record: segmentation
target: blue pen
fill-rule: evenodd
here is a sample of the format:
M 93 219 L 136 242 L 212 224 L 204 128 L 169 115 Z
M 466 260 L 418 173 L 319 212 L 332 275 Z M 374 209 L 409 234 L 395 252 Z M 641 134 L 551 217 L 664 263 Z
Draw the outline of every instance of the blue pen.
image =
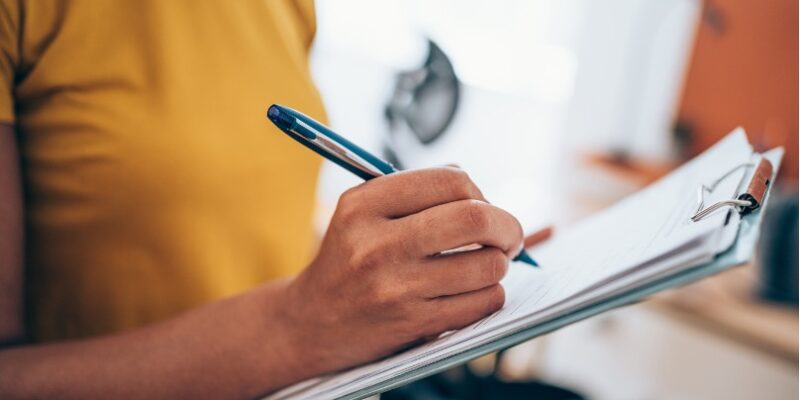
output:
M 375 156 L 339 135 L 315 120 L 297 111 L 290 108 L 274 104 L 267 110 L 267 118 L 290 137 L 315 152 L 365 180 L 371 179 L 398 171 L 393 165 Z M 522 249 L 513 261 L 521 261 L 538 268 L 537 263 Z

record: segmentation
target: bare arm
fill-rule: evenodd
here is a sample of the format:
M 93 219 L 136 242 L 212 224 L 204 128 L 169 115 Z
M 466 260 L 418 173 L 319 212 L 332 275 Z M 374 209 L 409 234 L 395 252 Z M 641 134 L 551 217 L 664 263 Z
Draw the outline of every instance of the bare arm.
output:
M 499 282 L 508 268 L 509 257 L 522 246 L 522 231 L 517 219 L 486 202 L 479 190 L 463 171 L 447 168 L 403 172 L 371 180 L 343 194 L 315 260 L 297 278 L 267 283 L 249 292 L 199 308 L 165 322 L 111 336 L 48 344 L 25 345 L 21 306 L 23 213 L 18 156 L 12 127 L 0 126 L 0 306 L 0 398 L 86 398 L 253 398 L 312 376 L 347 368 L 391 354 L 414 343 L 470 324 L 502 307 L 505 295 Z M 484 245 L 484 249 L 440 257 L 439 252 L 475 243 Z
M 304 378 L 316 372 L 310 367 L 307 372 L 292 366 L 297 354 L 293 354 L 284 337 L 286 332 L 264 305 L 272 303 L 281 283 L 273 283 L 252 292 L 203 307 L 168 321 L 122 334 L 76 341 L 40 345 L 22 346 L 0 350 L 0 391 L 4 398 L 56 398 L 60 399 L 117 398 L 253 398 Z
M 22 299 L 23 275 L 23 205 L 19 165 L 14 133 L 11 126 L 0 124 L 0 398 L 182 398 L 249 398 L 273 390 L 315 373 L 313 369 L 292 368 L 292 362 L 298 354 L 284 354 L 289 351 L 284 338 L 287 331 L 280 326 L 279 318 L 271 311 L 278 302 L 277 295 L 287 282 L 275 282 L 237 297 L 206 306 L 166 322 L 123 334 L 87 340 L 40 345 L 24 345 L 24 333 Z

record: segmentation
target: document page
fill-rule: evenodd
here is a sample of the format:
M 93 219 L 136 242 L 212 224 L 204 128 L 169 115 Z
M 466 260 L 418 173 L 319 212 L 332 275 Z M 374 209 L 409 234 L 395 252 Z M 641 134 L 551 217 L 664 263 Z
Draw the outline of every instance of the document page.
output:
M 496 313 L 461 330 L 444 334 L 436 340 L 382 360 L 344 372 L 307 381 L 279 392 L 269 398 L 336 398 L 371 386 L 399 375 L 565 314 L 583 304 L 599 301 L 610 294 L 653 277 L 668 274 L 671 270 L 704 263 L 720 251 L 719 243 L 729 210 L 722 210 L 698 222 L 690 221 L 698 205 L 697 188 L 714 181 L 750 160 L 752 150 L 742 129 L 737 129 L 709 150 L 652 185 L 609 208 L 571 227 L 562 230 L 549 241 L 530 252 L 540 264 L 541 270 L 518 264 L 513 265 L 502 282 L 507 294 L 505 306 Z M 723 180 L 713 192 L 706 194 L 705 204 L 735 197 L 746 170 L 742 167 Z

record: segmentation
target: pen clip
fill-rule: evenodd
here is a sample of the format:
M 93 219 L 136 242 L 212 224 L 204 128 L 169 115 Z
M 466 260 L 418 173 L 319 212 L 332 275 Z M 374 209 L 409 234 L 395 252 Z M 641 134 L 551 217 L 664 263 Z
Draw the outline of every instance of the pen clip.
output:
M 314 143 L 320 149 L 325 151 L 332 156 L 360 171 L 373 177 L 377 177 L 385 175 L 382 171 L 355 153 L 331 139 L 323 133 L 300 120 L 296 118 L 295 123 L 300 126 L 314 133 L 314 137 L 310 138 L 306 135 L 291 129 L 292 133 L 303 140 Z

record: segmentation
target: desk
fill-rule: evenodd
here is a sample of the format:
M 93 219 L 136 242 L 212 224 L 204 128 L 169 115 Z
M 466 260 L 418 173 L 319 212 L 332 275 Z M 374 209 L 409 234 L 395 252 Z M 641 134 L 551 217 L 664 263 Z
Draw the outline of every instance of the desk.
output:
M 720 337 L 734 341 L 749 348 L 777 358 L 796 369 L 798 361 L 798 309 L 762 301 L 754 297 L 757 284 L 757 270 L 752 264 L 724 272 L 716 276 L 688 286 L 657 295 L 650 303 L 654 309 Z

